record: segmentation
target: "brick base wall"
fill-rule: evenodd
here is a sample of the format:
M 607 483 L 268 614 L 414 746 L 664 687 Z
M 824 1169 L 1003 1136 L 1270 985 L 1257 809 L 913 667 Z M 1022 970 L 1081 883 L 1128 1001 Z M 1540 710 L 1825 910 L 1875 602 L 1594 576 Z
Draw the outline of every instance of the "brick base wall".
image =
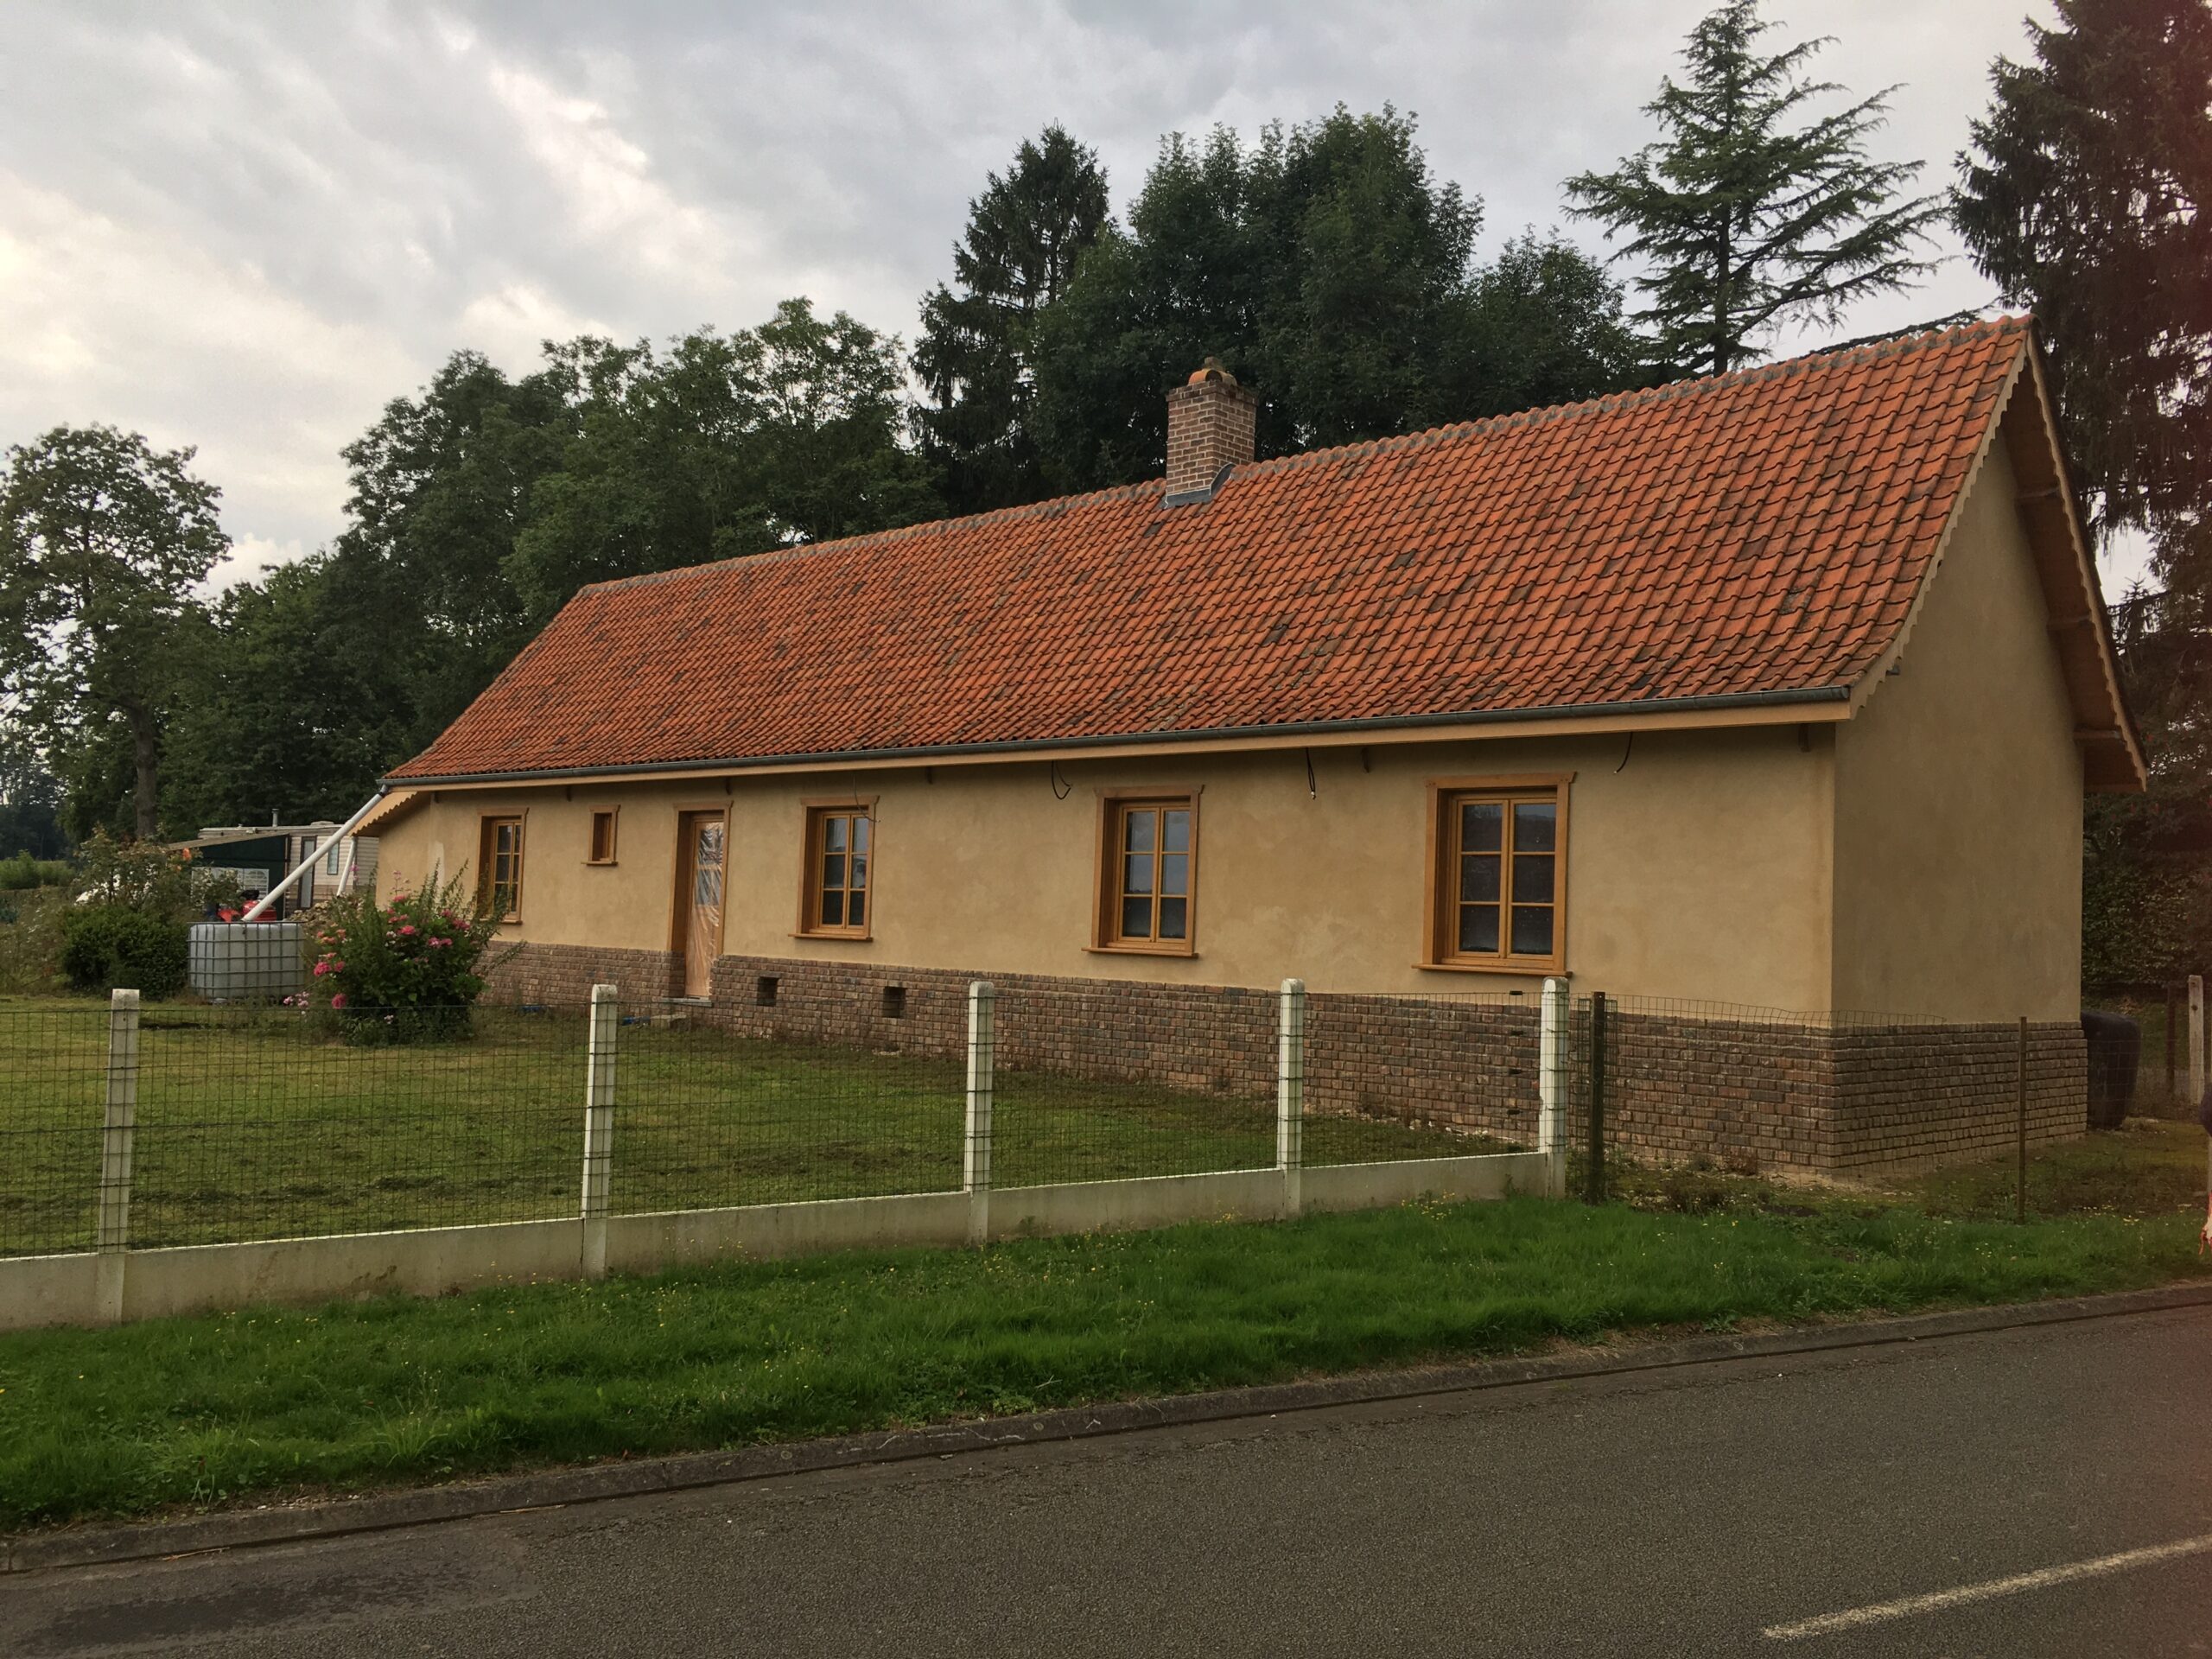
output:
M 1616 1007 L 1607 1016 L 1608 1143 L 1654 1160 L 1708 1157 L 1732 1167 L 1835 1174 L 1892 1172 L 1987 1154 L 2013 1145 L 2017 1118 L 2018 1027 L 1795 1025 L 1642 1013 Z M 997 989 L 999 1066 L 1253 1098 L 1272 1096 L 1276 1060 L 1276 995 L 1249 988 L 962 972 L 767 957 L 728 957 L 716 962 L 711 997 L 697 1015 L 745 1037 L 950 1059 L 965 1054 L 968 984 L 988 976 Z M 1306 1088 L 1308 1111 L 1459 1128 L 1533 1145 L 1539 1108 L 1537 997 L 1522 999 L 1308 995 Z M 681 969 L 672 953 L 527 944 L 500 957 L 488 975 L 497 999 L 580 1009 L 595 982 L 614 982 L 631 1002 L 665 999 Z M 2039 1142 L 2081 1135 L 2086 1124 L 2087 1056 L 2076 1024 L 2031 1027 L 2030 1138 Z M 1582 1140 L 1588 1071 L 1587 1010 L 1579 1004 L 1569 1040 L 1576 1096 L 1569 1137 Z

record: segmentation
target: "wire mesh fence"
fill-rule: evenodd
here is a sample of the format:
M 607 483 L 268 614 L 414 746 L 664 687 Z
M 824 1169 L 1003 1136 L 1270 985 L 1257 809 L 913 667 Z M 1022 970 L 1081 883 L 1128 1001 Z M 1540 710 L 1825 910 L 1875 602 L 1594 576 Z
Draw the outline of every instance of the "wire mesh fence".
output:
M 95 1243 L 110 1018 L 105 1007 L 0 1008 L 0 1256 L 90 1249 Z
M 562 1218 L 580 1213 L 590 1020 L 582 1010 L 480 1007 L 469 1013 L 257 1005 L 149 1004 L 139 1014 L 129 1243 L 149 1248 Z M 968 1106 L 963 1008 L 929 1007 L 928 1019 L 885 1023 L 815 1009 L 792 1031 L 741 1023 L 727 1010 L 644 1001 L 618 1010 L 607 1213 L 618 1214 L 957 1191 Z M 1261 1169 L 1277 1165 L 1281 1001 L 1276 992 L 1143 987 L 1041 988 L 1027 982 L 999 993 L 991 1185 L 1002 1188 Z M 1309 997 L 1303 1162 L 1313 1166 L 1458 1156 L 1534 1145 L 1538 1112 L 1534 999 Z M 110 1010 L 51 1005 L 0 1013 L 13 1064 L 0 1083 L 0 1255 L 83 1250 L 96 1243 Z
M 960 1186 L 964 1109 L 963 1065 L 956 1060 L 737 1035 L 684 1010 L 652 1003 L 625 1008 L 618 1036 L 617 1096 L 609 1205 L 613 1213 L 944 1192 Z
M 479 1008 L 459 1028 L 452 1014 L 426 1016 L 423 1010 L 348 1010 L 344 1016 L 283 1007 L 156 1007 L 142 1015 L 135 1163 L 130 1224 L 132 1243 L 149 1247 L 531 1220 L 575 1213 L 586 1027 L 580 1017 Z
M 1001 1188 L 1272 1167 L 1276 1162 L 1275 997 L 1250 989 L 1181 1001 L 1158 988 L 1109 985 L 1076 989 L 1000 987 L 996 1001 L 993 1183 Z
M 1536 1147 L 1541 1132 L 1540 993 L 1534 990 L 1395 995 L 1310 994 L 1306 1012 L 1304 1162 L 1309 1167 L 1521 1151 Z
M 1571 1030 L 1573 1113 L 1570 1148 L 1586 1155 L 1592 1122 L 1601 1119 L 1604 1154 L 1713 1164 L 1741 1173 L 1793 1169 L 1833 1175 L 1956 1160 L 2082 1133 L 2088 1095 L 2088 1049 L 2077 1019 L 1966 1020 L 1844 1011 L 1802 1012 L 1694 1000 L 1591 996 L 1578 999 Z

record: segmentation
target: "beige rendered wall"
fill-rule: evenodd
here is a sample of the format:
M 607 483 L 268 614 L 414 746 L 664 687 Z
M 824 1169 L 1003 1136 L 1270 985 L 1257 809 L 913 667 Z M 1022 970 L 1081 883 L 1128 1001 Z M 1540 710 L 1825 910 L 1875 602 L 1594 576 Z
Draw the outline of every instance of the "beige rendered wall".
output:
M 1825 732 L 1791 726 L 1562 739 L 1379 745 L 1313 749 L 1314 795 L 1299 749 L 1160 760 L 1096 758 L 1059 766 L 1063 799 L 1046 764 L 1025 761 L 814 775 L 646 785 L 445 791 L 384 832 L 382 886 L 473 865 L 481 811 L 528 810 L 520 940 L 658 950 L 669 947 L 677 810 L 726 804 L 732 818 L 724 952 L 903 966 L 1266 987 L 1296 975 L 1317 990 L 1535 989 L 1532 979 L 1420 969 L 1429 779 L 1572 772 L 1567 901 L 1567 964 L 1579 988 L 1816 1009 L 1829 1006 L 1830 746 Z M 1195 957 L 1092 953 L 1090 944 L 1100 790 L 1122 785 L 1201 789 Z M 876 796 L 875 937 L 864 942 L 795 938 L 804 798 Z M 604 869 L 584 863 L 591 810 L 620 806 L 619 864 Z
M 2047 627 L 2047 612 L 2019 517 L 2012 469 L 2002 442 L 1994 444 L 1924 594 L 1894 675 L 1885 677 L 1836 739 L 1834 984 L 1837 1007 L 1959 1020 L 2070 1020 L 2079 1013 L 2082 779 L 2071 706 Z

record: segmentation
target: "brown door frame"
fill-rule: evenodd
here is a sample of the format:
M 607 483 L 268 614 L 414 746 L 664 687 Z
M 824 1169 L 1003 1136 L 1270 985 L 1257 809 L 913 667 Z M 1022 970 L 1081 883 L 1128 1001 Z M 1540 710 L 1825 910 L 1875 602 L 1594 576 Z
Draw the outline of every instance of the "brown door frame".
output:
M 671 916 L 671 995 L 690 997 L 689 981 L 690 925 L 693 909 L 695 823 L 706 818 L 720 819 L 723 827 L 723 889 L 710 961 L 722 954 L 729 904 L 728 805 L 702 804 L 677 808 L 677 843 Z

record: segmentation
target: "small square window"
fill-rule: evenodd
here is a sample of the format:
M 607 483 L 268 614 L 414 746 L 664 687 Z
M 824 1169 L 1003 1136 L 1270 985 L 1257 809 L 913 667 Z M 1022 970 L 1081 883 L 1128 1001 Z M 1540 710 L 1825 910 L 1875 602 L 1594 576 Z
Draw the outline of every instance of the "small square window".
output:
M 597 865 L 611 865 L 616 861 L 617 833 L 617 810 L 610 809 L 594 810 L 591 815 L 588 862 Z
M 756 977 L 756 1006 L 772 1007 L 777 1006 L 779 988 L 779 976 L 764 975 Z

